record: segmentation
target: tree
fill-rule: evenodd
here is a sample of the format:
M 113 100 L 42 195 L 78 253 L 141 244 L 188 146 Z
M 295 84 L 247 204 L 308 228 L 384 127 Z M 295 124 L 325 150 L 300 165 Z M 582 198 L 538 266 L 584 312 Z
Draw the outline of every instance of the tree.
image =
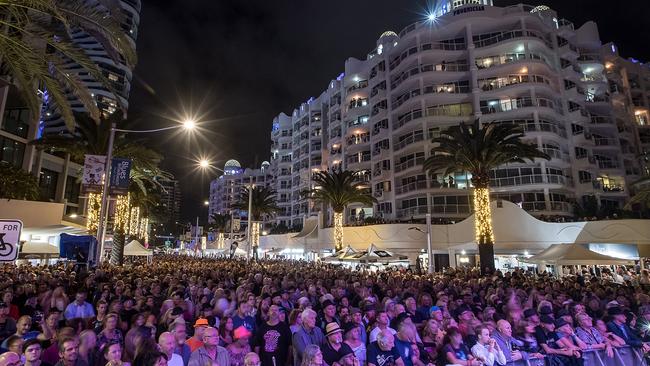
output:
M 99 5 L 92 5 L 88 2 L 69 0 L 7 0 L 0 3 L 0 15 L 4 20 L 1 25 L 0 50 L 2 57 L 2 73 L 11 75 L 12 81 L 19 89 L 28 108 L 33 116 L 39 116 L 42 104 L 40 91 L 47 93 L 47 98 L 43 98 L 46 103 L 52 103 L 71 131 L 75 124 L 72 108 L 69 103 L 67 93 L 72 92 L 79 100 L 95 121 L 99 120 L 100 112 L 91 93 L 82 81 L 80 75 L 87 74 L 114 95 L 118 95 L 113 85 L 86 53 L 73 42 L 70 35 L 80 30 L 90 35 L 102 45 L 108 56 L 117 62 L 124 62 L 131 68 L 137 63 L 134 43 L 120 26 L 124 16 L 118 3 L 110 0 L 99 1 Z M 72 63 L 79 66 L 73 69 L 68 66 Z M 120 100 L 116 98 L 117 102 L 124 108 Z
M 260 221 L 266 216 L 272 216 L 281 210 L 276 204 L 275 196 L 276 192 L 268 187 L 260 186 L 255 186 L 252 190 L 252 199 L 251 212 L 248 213 L 249 217 L 253 221 Z M 240 200 L 233 204 L 232 208 L 244 211 L 248 211 L 249 197 L 249 188 L 243 188 L 241 193 Z M 249 241 L 252 246 L 253 252 L 256 257 L 257 253 L 257 248 L 259 241 L 259 225 L 256 223 L 251 226 L 251 234 L 252 238 L 249 238 Z
M 335 249 L 338 251 L 343 249 L 343 213 L 348 205 L 354 203 L 360 203 L 366 205 L 371 205 L 378 201 L 365 190 L 365 183 L 359 181 L 357 172 L 346 170 L 344 171 L 339 168 L 331 172 L 325 171 L 318 172 L 313 175 L 312 180 L 315 184 L 315 188 L 303 192 L 302 194 L 315 202 L 331 206 L 334 213 L 334 229 Z
M 214 213 L 210 215 L 212 222 L 210 225 L 210 230 L 213 231 L 220 233 L 225 233 L 227 227 L 230 221 L 230 217 L 227 215 L 225 215 L 217 213 Z
M 650 176 L 646 175 L 640 179 L 630 184 L 633 189 L 634 194 L 627 203 L 624 208 L 627 209 L 631 209 L 637 207 L 642 211 L 650 208 Z
M 122 124 L 121 116 L 114 114 L 105 119 L 101 117 L 99 125 L 86 113 L 74 113 L 77 124 L 77 136 L 46 136 L 30 142 L 38 148 L 55 152 L 62 152 L 70 155 L 71 160 L 82 164 L 86 155 L 105 155 L 107 151 L 111 127 L 112 123 L 118 121 Z M 159 167 L 164 157 L 159 153 L 145 146 L 141 140 L 130 139 L 125 135 L 120 135 L 115 137 L 114 146 L 114 157 L 126 158 L 132 161 L 130 177 L 132 183 L 141 191 L 146 194 L 154 188 L 162 188 L 160 182 L 172 179 L 172 175 Z
M 525 163 L 525 159 L 532 161 L 536 158 L 551 159 L 548 155 L 541 151 L 534 145 L 522 141 L 523 131 L 519 126 L 513 124 L 499 123 L 486 123 L 482 125 L 478 118 L 471 124 L 462 123 L 446 130 L 438 137 L 433 138 L 431 142 L 439 144 L 432 149 L 432 155 L 423 162 L 423 170 L 431 175 L 441 173 L 446 176 L 459 171 L 471 173 L 471 182 L 474 188 L 475 235 L 479 250 L 482 274 L 486 268 L 490 271 L 494 271 L 494 242 L 489 195 L 490 171 L 505 164 L 514 163 Z
M 0 198 L 5 199 L 32 200 L 37 200 L 40 194 L 38 181 L 37 178 L 25 171 L 16 167 L 8 162 L 0 162 Z

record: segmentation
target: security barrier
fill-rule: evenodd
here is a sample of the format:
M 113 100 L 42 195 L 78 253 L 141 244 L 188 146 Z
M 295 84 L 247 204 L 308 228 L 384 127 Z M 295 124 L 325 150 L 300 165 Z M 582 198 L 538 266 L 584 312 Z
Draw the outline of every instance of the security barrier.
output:
M 614 348 L 614 354 L 612 358 L 608 357 L 605 350 L 601 350 L 583 351 L 584 366 L 648 366 L 642 352 L 638 349 L 627 346 L 626 347 Z M 545 359 L 530 359 L 528 360 L 522 360 L 507 363 L 507 366 L 545 366 Z

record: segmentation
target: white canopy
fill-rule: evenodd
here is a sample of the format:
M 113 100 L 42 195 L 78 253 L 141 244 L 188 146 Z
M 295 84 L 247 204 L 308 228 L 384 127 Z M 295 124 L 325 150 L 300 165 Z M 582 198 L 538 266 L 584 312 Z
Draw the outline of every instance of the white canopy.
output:
M 149 250 L 148 250 L 141 244 L 136 240 L 133 240 L 124 247 L 124 256 L 152 256 L 153 252 Z
M 386 250 L 378 248 L 375 244 L 371 244 L 367 251 L 363 251 L 357 252 L 349 256 L 343 257 L 342 260 L 347 261 L 363 263 L 384 263 L 384 264 L 408 261 L 408 256 L 396 253 L 390 252 Z
M 329 256 L 322 258 L 323 261 L 338 261 L 343 259 L 347 257 L 350 257 L 357 253 L 358 253 L 358 251 L 348 245 L 347 247 Z
M 621 259 L 608 256 L 592 251 L 579 244 L 574 243 L 570 244 L 554 244 L 536 255 L 524 260 L 525 262 L 534 263 L 545 263 L 557 265 L 619 265 L 632 264 L 633 262 L 629 260 Z
M 59 256 L 59 248 L 46 242 L 28 241 L 22 244 L 20 253 L 24 255 L 34 255 L 32 254 L 40 255 L 44 255 Z

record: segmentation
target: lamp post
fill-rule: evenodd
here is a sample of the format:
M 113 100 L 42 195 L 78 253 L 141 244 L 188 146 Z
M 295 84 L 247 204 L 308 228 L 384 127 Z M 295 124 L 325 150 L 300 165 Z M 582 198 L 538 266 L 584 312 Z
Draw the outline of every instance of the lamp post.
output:
M 252 199 L 254 186 L 252 181 L 253 177 L 251 174 L 248 189 L 249 193 L 248 202 L 248 213 L 247 236 L 249 247 L 249 259 L 251 259 L 253 249 L 254 250 L 251 236 L 252 232 Z
M 188 130 L 193 130 L 196 126 L 195 120 L 187 119 L 180 125 L 171 126 L 157 129 L 143 130 L 135 130 L 119 129 L 116 127 L 116 123 L 112 123 L 110 131 L 108 146 L 104 170 L 104 176 L 103 188 L 100 207 L 99 220 L 97 227 L 97 238 L 99 242 L 95 252 L 95 261 L 99 264 L 103 251 L 105 236 L 105 222 L 108 211 L 108 199 L 110 184 L 111 164 L 113 153 L 113 147 L 116 132 L 133 133 L 151 133 L 175 129 L 182 128 Z
M 426 234 L 427 240 L 427 250 L 428 266 L 427 270 L 428 274 L 433 274 L 434 272 L 433 254 L 431 230 L 431 214 L 427 213 L 426 216 L 426 221 L 427 231 L 425 232 L 420 229 L 421 228 L 415 227 L 409 227 L 408 230 L 415 230 L 424 234 Z

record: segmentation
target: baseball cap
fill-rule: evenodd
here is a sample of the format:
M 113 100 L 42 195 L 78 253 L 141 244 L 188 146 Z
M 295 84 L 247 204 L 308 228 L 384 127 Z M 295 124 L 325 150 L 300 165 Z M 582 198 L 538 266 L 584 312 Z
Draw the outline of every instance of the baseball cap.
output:
M 194 324 L 194 328 L 201 327 L 205 327 L 209 326 L 208 320 L 204 318 L 200 318 L 196 320 Z
M 525 318 L 529 318 L 538 314 L 537 313 L 534 309 L 526 309 L 523 314 Z
M 438 306 L 432 306 L 429 311 L 429 313 L 431 313 L 435 311 L 442 311 L 442 309 Z

